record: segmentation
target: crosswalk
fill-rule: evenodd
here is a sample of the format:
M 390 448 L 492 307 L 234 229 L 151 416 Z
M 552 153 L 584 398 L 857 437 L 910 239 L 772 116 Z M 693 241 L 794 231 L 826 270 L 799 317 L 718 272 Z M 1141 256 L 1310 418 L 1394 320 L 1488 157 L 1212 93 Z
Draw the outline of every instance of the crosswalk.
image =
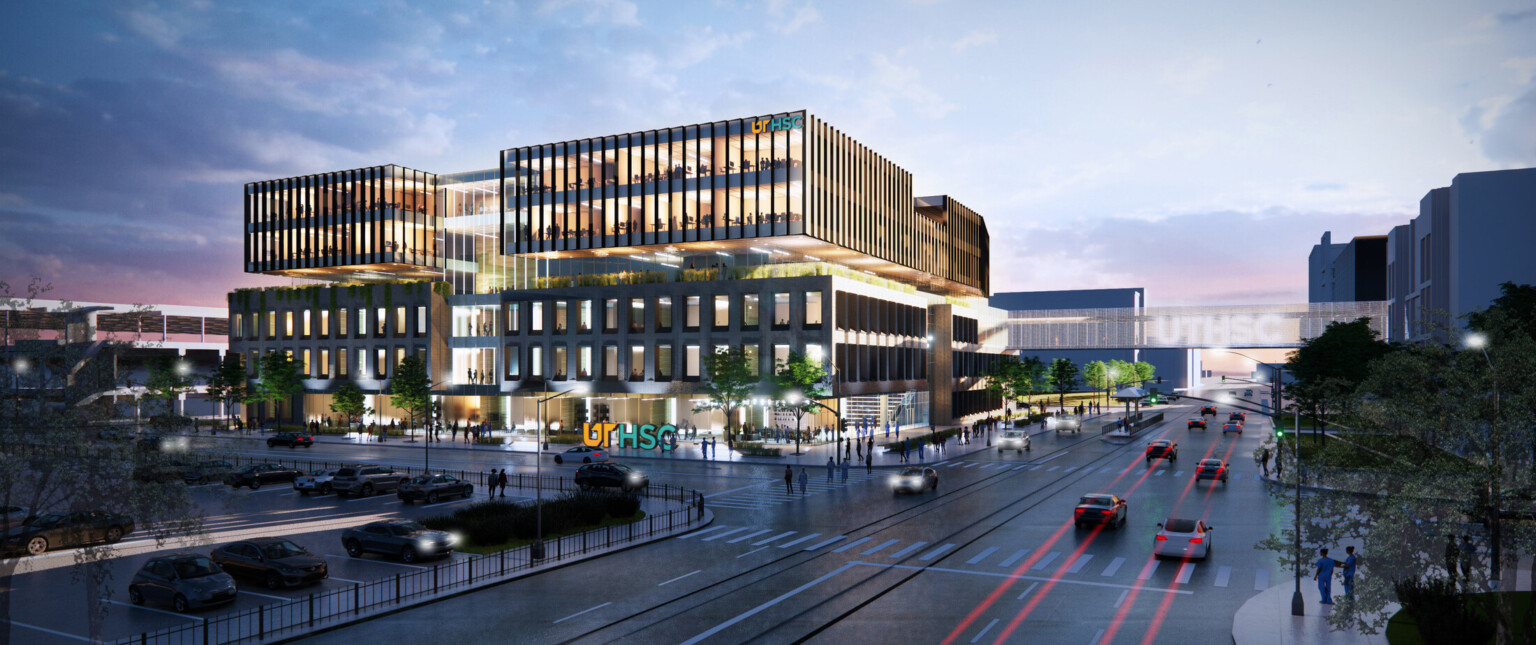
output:
M 719 497 L 711 497 L 707 499 L 708 506 L 744 510 L 760 510 L 802 500 L 810 496 L 824 494 L 874 479 L 883 480 L 891 476 L 890 472 L 865 473 L 863 469 L 850 469 L 847 481 L 842 480 L 840 472 L 830 481 L 826 478 L 824 466 L 814 469 L 807 469 L 807 473 L 815 473 L 810 476 L 804 494 L 800 492 L 798 479 L 794 493 L 788 493 L 780 482 L 767 483 L 760 487 L 735 492 Z
M 1033 552 L 1030 548 L 1012 549 L 996 545 L 961 545 L 915 540 L 890 539 L 880 540 L 868 536 L 850 540 L 847 535 L 826 535 L 820 532 L 777 531 L 746 526 L 716 525 L 680 536 L 676 539 L 733 544 L 772 533 L 770 537 L 751 541 L 745 545 L 759 550 L 776 548 L 812 552 L 822 551 L 880 562 L 896 561 L 911 556 L 923 567 L 949 556 L 944 571 L 962 571 L 953 567 L 974 566 L 979 571 L 997 572 L 1000 568 L 1017 575 L 1033 577 L 1055 576 L 1064 579 L 1080 576 L 1091 584 L 1119 581 L 1124 584 L 1159 584 L 1151 581 L 1158 578 L 1180 585 L 1198 585 L 1221 588 L 1250 583 L 1256 592 L 1269 588 L 1271 574 L 1268 569 L 1255 568 L 1250 577 L 1234 567 L 1215 563 L 1154 559 L 1148 554 L 1133 561 L 1124 556 L 1108 559 L 1090 554 L 1051 550 L 1040 554 L 1031 562 L 1025 559 Z M 1027 564 L 1028 570 L 1016 570 Z

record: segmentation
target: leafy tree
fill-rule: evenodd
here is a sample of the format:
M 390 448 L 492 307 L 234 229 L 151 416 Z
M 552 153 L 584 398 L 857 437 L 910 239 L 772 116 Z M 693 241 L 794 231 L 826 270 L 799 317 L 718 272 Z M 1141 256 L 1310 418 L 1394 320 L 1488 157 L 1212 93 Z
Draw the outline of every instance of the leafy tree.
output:
M 1136 381 L 1143 383 L 1151 381 L 1155 375 L 1155 366 L 1145 361 L 1138 361 L 1131 364 L 1132 372 Z
M 1022 359 L 1019 363 L 1017 371 L 1013 375 L 1013 388 L 1017 396 L 1023 398 L 1031 397 L 1044 391 L 1047 385 L 1047 367 L 1038 356 L 1030 356 Z
M 209 396 L 223 404 L 226 412 L 225 418 L 227 427 L 229 417 L 237 403 L 246 399 L 248 395 L 247 388 L 246 369 L 239 354 L 230 351 L 206 379 L 206 390 Z
M 719 410 L 725 415 L 725 430 L 729 448 L 733 440 L 732 425 L 736 410 L 740 408 L 763 380 L 756 367 L 741 346 L 717 348 L 715 352 L 703 357 L 703 371 L 706 378 L 697 391 L 708 396 L 705 402 L 693 408 L 694 412 Z
M 825 387 L 828 375 L 824 362 L 811 360 L 804 352 L 791 351 L 786 361 L 781 362 L 770 381 L 776 408 L 789 412 L 796 420 L 795 432 L 796 454 L 800 454 L 800 433 L 802 420 L 805 414 L 827 409 L 820 401 L 831 396 Z
M 346 425 L 350 427 L 359 422 L 360 418 L 373 412 L 365 403 L 365 394 L 355 382 L 348 380 L 338 386 L 332 397 L 333 401 L 329 407 L 331 411 L 341 417 Z
M 407 412 L 407 428 L 415 428 L 418 421 L 425 422 L 432 410 L 431 385 L 424 362 L 419 356 L 413 354 L 404 358 L 397 367 L 394 376 L 390 379 L 388 388 L 391 404 Z
M 1536 286 L 1522 285 L 1507 282 L 1500 285 L 1501 296 L 1493 301 L 1487 309 L 1469 313 L 1467 317 L 1469 328 L 1493 335 L 1495 343 L 1503 339 L 1503 334 L 1523 334 L 1524 336 L 1536 338 Z
M 1079 370 L 1076 364 L 1066 358 L 1056 358 L 1051 363 L 1048 371 L 1050 387 L 1059 395 L 1059 407 L 1065 410 L 1064 397 L 1067 392 L 1075 390 L 1079 382 Z
M 1389 353 L 1393 346 L 1379 339 L 1379 334 L 1371 328 L 1369 318 L 1361 318 L 1350 322 L 1331 322 L 1322 334 L 1303 342 L 1302 346 L 1290 353 L 1286 367 L 1298 385 L 1321 384 L 1329 379 L 1340 379 L 1343 387 L 1353 389 L 1366 379 L 1371 361 Z
M 1113 384 L 1109 377 L 1109 365 L 1103 361 L 1092 361 L 1083 365 L 1083 380 L 1090 387 L 1099 390 L 1106 390 L 1105 399 L 1108 403 L 1108 391 Z
M 299 366 L 290 353 L 286 351 L 274 351 L 261 357 L 258 370 L 258 380 L 254 386 L 248 389 L 246 403 L 253 404 L 271 402 L 279 405 L 291 402 L 292 398 L 302 393 L 303 387 Z

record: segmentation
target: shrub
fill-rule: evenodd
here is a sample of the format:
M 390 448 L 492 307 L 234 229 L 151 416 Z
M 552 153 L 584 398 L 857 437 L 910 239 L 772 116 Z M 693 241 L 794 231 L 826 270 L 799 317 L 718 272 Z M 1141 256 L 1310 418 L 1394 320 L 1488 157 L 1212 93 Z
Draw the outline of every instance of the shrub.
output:
M 1440 578 L 1414 578 L 1394 582 L 1394 588 L 1400 603 L 1414 620 L 1425 643 L 1433 645 L 1444 643 L 1485 643 L 1493 636 L 1494 628 L 1487 618 L 1474 610 L 1466 601 L 1466 597 L 1457 592 L 1455 583 L 1451 580 Z
M 634 516 L 639 510 L 641 501 L 637 495 L 629 494 L 630 495 L 610 496 L 606 496 L 606 511 L 609 516 L 616 518 L 626 518 Z

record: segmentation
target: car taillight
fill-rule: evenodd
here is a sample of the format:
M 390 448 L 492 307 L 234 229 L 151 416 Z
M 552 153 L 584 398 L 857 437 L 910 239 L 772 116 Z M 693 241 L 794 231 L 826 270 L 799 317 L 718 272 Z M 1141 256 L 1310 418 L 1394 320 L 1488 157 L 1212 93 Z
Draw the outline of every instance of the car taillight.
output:
M 1203 538 L 1199 537 L 1189 538 L 1189 543 L 1201 543 L 1203 542 Z
M 1166 536 L 1162 535 L 1157 535 L 1155 539 L 1158 541 L 1166 541 Z

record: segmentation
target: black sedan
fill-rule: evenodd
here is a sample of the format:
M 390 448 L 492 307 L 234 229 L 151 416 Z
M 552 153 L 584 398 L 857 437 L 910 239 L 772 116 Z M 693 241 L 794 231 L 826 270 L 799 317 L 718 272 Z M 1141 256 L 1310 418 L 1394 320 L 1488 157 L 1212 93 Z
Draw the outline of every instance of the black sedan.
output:
M 189 485 L 194 485 L 214 483 L 221 481 L 233 473 L 236 469 L 232 463 L 222 460 L 210 460 L 201 462 L 185 471 L 182 479 Z
M 8 553 L 19 552 L 31 555 L 39 555 L 51 549 L 72 547 L 101 542 L 112 543 L 118 542 L 123 536 L 133 532 L 135 525 L 132 519 L 125 515 L 96 511 L 80 511 L 65 513 L 45 513 L 28 523 L 8 530 L 0 540 L 0 549 Z
M 1172 461 L 1177 461 L 1178 449 L 1178 444 L 1168 440 L 1156 440 L 1148 443 L 1145 454 L 1148 465 L 1154 458 L 1160 458 Z
M 894 493 L 910 492 L 915 493 L 921 493 L 931 489 L 936 491 L 938 483 L 938 476 L 935 469 L 915 466 L 908 466 L 892 478 L 892 487 Z
M 1207 424 L 1203 416 L 1189 419 L 1187 427 L 1191 430 L 1198 427 L 1203 430 L 1207 429 Z
M 436 475 L 424 475 L 413 478 L 400 486 L 397 491 L 397 497 L 404 501 L 424 500 L 430 504 L 436 504 L 441 498 L 457 496 L 470 497 L 475 493 L 473 483 L 445 474 Z
M 445 556 L 451 553 L 457 539 L 447 532 L 428 529 L 416 522 L 400 520 L 374 522 L 358 527 L 345 529 L 341 537 L 345 549 L 351 557 L 361 557 L 366 551 L 398 556 L 403 562 L 412 563 L 425 556 Z
M 254 580 L 261 580 L 270 589 L 314 583 L 328 577 L 328 569 L 325 560 L 311 554 L 287 539 L 267 537 L 247 540 L 230 544 L 214 550 L 210 557 L 229 574 Z
M 301 447 L 312 447 L 314 440 L 313 436 L 308 433 L 282 432 L 267 438 L 266 443 L 269 448 L 286 445 L 291 448 Z
M 577 486 L 584 490 L 589 490 L 596 487 L 615 487 L 625 492 L 648 487 L 648 478 L 642 473 L 622 464 L 609 463 L 585 464 L 579 468 L 573 479 Z
M 1126 521 L 1127 511 L 1127 505 L 1125 500 L 1115 495 L 1109 494 L 1089 494 L 1081 497 L 1079 503 L 1074 510 L 1074 525 L 1080 529 L 1096 523 L 1108 527 L 1123 527 Z
M 268 463 L 252 465 L 238 471 L 225 478 L 225 483 L 233 487 L 249 486 L 251 490 L 257 490 L 263 485 L 269 483 L 283 482 L 290 483 L 304 474 L 298 470 L 281 465 Z

